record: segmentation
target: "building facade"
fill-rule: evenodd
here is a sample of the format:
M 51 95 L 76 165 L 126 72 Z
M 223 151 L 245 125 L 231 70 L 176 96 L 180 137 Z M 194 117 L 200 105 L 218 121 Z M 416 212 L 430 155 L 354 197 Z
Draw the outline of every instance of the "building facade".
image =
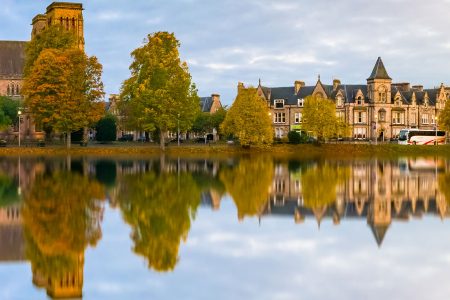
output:
M 19 101 L 23 100 L 22 93 L 21 95 L 24 77 L 23 73 L 25 61 L 25 49 L 27 42 L 23 41 L 0 41 L 0 96 L 6 96 Z M 39 14 L 33 18 L 32 25 L 31 38 L 32 38 L 47 28 L 52 25 L 60 25 L 68 31 L 73 31 L 77 39 L 77 45 L 82 51 L 84 48 L 84 29 L 82 12 L 83 8 L 81 3 L 55 2 L 47 7 L 45 14 Z M 26 112 L 20 116 L 20 135 L 22 140 L 34 140 L 43 139 L 45 134 L 33 121 L 33 120 Z M 0 133 L 1 139 L 13 140 L 17 140 L 19 135 L 19 127 L 17 121 L 15 126 L 4 132 Z
M 329 85 L 321 83 L 320 76 L 314 86 L 306 86 L 303 81 L 295 81 L 292 87 L 266 87 L 259 83 L 257 92 L 267 102 L 273 117 L 273 125 L 275 137 L 284 138 L 290 130 L 302 131 L 302 116 L 305 99 L 309 96 L 328 98 L 335 102 L 337 116 L 346 122 L 351 128 L 351 138 L 364 140 L 369 139 L 387 140 L 397 138 L 401 129 L 406 128 L 435 129 L 436 123 L 439 119 L 439 113 L 444 107 L 446 102 L 450 97 L 450 88 L 443 85 L 430 89 L 424 89 L 422 85 L 416 85 L 412 86 L 408 83 L 393 83 L 380 57 L 379 56 L 370 75 L 365 84 L 343 84 L 337 79 L 333 80 L 333 84 Z

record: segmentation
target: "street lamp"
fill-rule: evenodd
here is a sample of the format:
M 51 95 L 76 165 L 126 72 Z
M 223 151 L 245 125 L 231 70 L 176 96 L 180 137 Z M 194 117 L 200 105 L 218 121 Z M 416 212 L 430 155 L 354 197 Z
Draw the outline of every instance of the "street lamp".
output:
M 21 125 L 20 127 L 21 123 L 21 116 L 22 112 L 19 108 L 18 113 L 18 120 L 19 118 L 18 123 L 18 144 L 20 148 L 21 145 Z
M 438 118 L 439 117 L 435 116 L 435 145 L 438 145 L 437 133 L 438 127 Z
M 179 123 L 180 115 L 178 112 L 177 125 L 177 143 L 179 147 L 180 145 L 180 134 Z

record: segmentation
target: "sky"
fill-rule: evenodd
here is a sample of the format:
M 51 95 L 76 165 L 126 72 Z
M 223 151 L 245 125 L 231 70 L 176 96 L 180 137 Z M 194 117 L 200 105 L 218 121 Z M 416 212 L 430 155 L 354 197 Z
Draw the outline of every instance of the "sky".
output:
M 348 84 L 364 84 L 369 76 L 378 56 L 382 58 L 389 74 L 395 82 L 408 82 L 431 88 L 443 84 L 450 85 L 449 71 L 450 67 L 450 19 L 445 15 L 450 9 L 450 0 L 425 1 L 421 0 L 341 0 L 337 1 L 309 0 L 220 0 L 83 0 L 84 12 L 86 50 L 88 54 L 97 56 L 104 67 L 103 79 L 106 93 L 119 93 L 122 82 L 130 76 L 131 51 L 141 46 L 147 34 L 159 31 L 174 32 L 181 44 L 180 55 L 182 60 L 187 61 L 193 81 L 197 86 L 200 96 L 208 96 L 214 93 L 219 93 L 223 104 L 230 105 L 235 98 L 238 82 L 256 86 L 260 78 L 263 85 L 271 87 L 292 86 L 295 80 L 305 81 L 307 85 L 315 85 L 319 74 L 323 83 L 331 84 L 334 77 Z M 37 13 L 44 13 L 51 0 L 2 0 L 0 8 L 0 40 L 30 40 L 31 20 Z

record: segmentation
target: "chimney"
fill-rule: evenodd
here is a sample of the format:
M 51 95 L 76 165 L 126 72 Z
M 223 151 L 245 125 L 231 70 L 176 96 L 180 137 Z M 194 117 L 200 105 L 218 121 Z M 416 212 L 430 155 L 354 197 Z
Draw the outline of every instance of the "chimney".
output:
M 338 79 L 334 79 L 333 82 L 333 91 L 336 91 L 338 87 L 341 83 L 342 82 Z
M 218 94 L 212 94 L 211 96 L 212 100 L 211 111 L 209 112 L 214 113 L 218 110 L 218 109 L 222 107 L 220 100 L 220 95 Z
M 415 85 L 411 87 L 413 88 L 412 89 L 415 91 L 423 91 L 423 85 Z
M 305 82 L 296 80 L 294 83 L 295 94 L 298 94 L 299 90 L 303 87 L 305 86 Z
M 410 90 L 410 83 L 405 82 L 401 83 L 394 83 L 391 85 L 397 88 L 401 91 L 406 92 Z
M 237 86 L 238 92 L 239 94 L 240 90 L 244 89 L 245 88 L 243 83 L 242 82 L 238 82 L 238 88 Z

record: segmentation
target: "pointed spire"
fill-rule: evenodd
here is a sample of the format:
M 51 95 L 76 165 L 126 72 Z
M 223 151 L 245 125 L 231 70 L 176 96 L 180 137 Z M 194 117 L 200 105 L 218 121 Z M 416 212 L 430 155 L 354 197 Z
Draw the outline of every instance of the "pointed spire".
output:
M 367 80 L 380 79 L 384 79 L 393 80 L 389 76 L 380 57 L 378 57 L 372 72 L 370 76 Z
M 378 247 L 381 247 L 383 241 L 389 226 L 388 224 L 386 225 L 376 225 L 372 223 L 371 222 L 370 227 L 377 243 Z
M 261 78 L 259 78 L 259 86 L 261 86 Z

